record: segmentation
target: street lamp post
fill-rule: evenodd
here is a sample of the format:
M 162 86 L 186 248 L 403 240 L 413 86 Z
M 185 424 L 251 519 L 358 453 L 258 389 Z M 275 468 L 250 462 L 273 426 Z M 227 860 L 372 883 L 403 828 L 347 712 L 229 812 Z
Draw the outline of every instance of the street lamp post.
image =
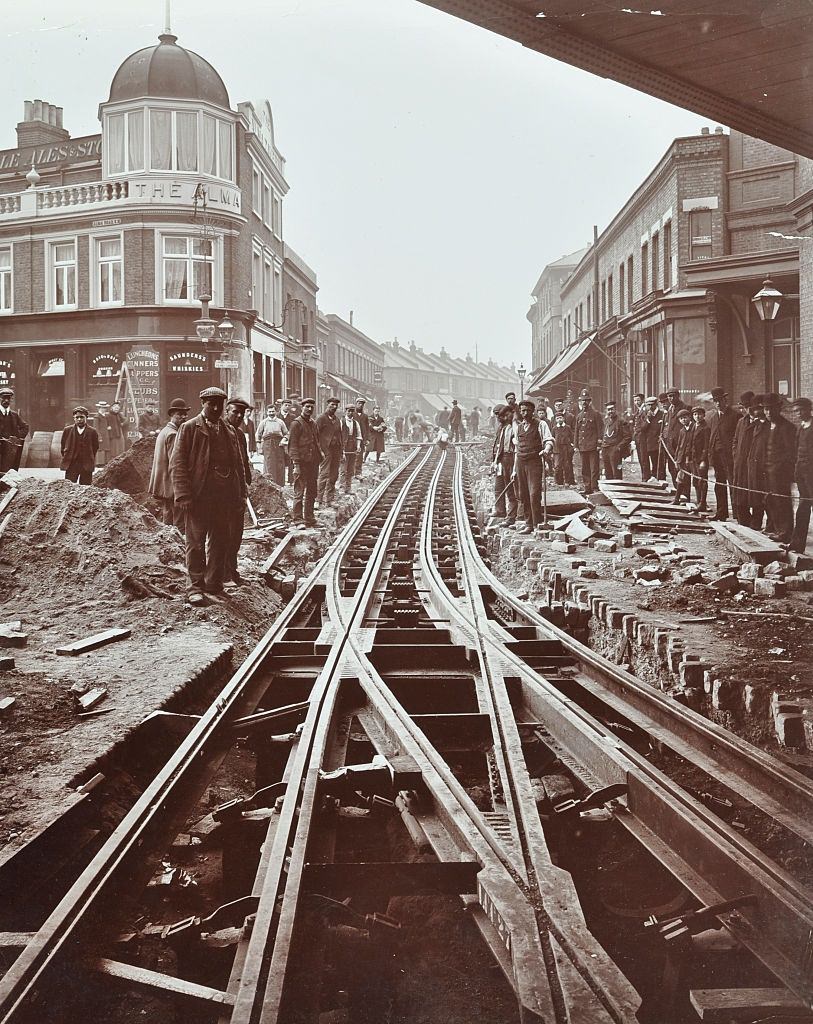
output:
M 526 373 L 527 372 L 522 362 L 517 370 L 518 379 L 519 378 L 521 394 L 520 397 L 521 402 L 524 398 L 524 381 Z

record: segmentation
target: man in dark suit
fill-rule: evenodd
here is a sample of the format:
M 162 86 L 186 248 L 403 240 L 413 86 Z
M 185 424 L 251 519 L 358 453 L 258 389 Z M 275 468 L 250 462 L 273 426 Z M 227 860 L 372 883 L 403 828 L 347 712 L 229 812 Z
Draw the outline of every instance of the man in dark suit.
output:
M 83 406 L 77 406 L 73 413 L 74 424 L 65 428 L 61 440 L 61 450 L 62 456 L 61 467 L 65 472 L 65 478 L 79 484 L 90 485 L 99 444 L 99 437 L 96 429 L 88 425 L 88 409 Z
M 246 505 L 245 500 L 232 506 L 232 520 L 225 563 L 224 590 L 233 590 L 242 583 L 237 566 L 237 559 L 243 536 Z M 248 436 L 242 429 L 244 416 L 250 407 L 248 402 L 240 398 L 230 398 L 226 406 L 226 421 L 234 430 L 240 448 L 242 468 L 246 485 L 246 496 L 251 482 L 251 465 L 248 452 Z
M 2 387 L 0 391 L 0 474 L 10 468 L 19 469 L 23 442 L 29 431 L 29 426 L 16 411 L 10 409 L 15 394 L 11 387 Z
M 200 392 L 202 413 L 180 424 L 170 460 L 170 467 L 175 503 L 184 510 L 186 522 L 186 562 L 190 581 L 189 604 L 206 605 L 205 593 L 217 597 L 222 593 L 231 525 L 235 514 L 235 507 L 244 508 L 246 495 L 245 467 L 236 431 L 221 418 L 227 396 L 219 387 L 209 387 Z
M 314 513 L 314 503 L 317 495 L 318 471 L 322 455 L 316 425 L 312 417 L 316 401 L 310 397 L 302 400 L 300 415 L 293 422 L 290 429 L 288 449 L 293 468 L 294 500 L 292 519 L 295 524 L 304 521 L 305 526 L 314 527 L 318 525 Z
M 341 424 L 336 414 L 340 399 L 332 397 L 327 400 L 327 409 L 316 420 L 316 426 L 320 447 L 323 454 L 319 469 L 317 495 L 320 507 L 331 503 L 335 495 L 335 486 L 338 476 L 342 453 L 342 437 Z
M 734 478 L 734 457 L 733 453 L 736 428 L 741 417 L 739 411 L 729 404 L 728 395 L 723 387 L 716 387 L 710 392 L 716 409 L 710 414 L 708 424 L 710 429 L 709 452 L 710 461 L 715 473 L 715 488 L 716 511 L 713 518 L 720 521 L 728 520 L 729 513 L 729 484 Z

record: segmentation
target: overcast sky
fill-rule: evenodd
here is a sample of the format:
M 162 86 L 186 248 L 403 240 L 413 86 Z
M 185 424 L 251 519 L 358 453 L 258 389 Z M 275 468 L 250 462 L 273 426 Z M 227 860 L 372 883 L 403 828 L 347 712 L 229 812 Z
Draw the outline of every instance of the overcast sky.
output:
M 545 264 L 590 242 L 594 222 L 601 230 L 678 135 L 697 134 L 706 119 L 567 66 L 411 0 L 172 0 L 172 27 L 181 44 L 203 55 L 222 75 L 232 102 L 269 98 L 273 110 L 277 145 L 287 160 L 288 195 L 284 204 L 284 237 L 318 273 L 320 309 L 346 317 L 352 308 L 357 326 L 378 341 L 393 339 L 463 356 L 469 352 L 506 362 L 530 361 L 529 294 Z M 22 117 L 24 100 L 38 98 L 64 107 L 64 126 L 75 136 L 98 132 L 97 106 L 106 99 L 114 71 L 130 52 L 153 43 L 163 26 L 163 0 L 128 5 L 99 0 L 47 0 L 13 4 L 6 0 L 0 32 L 0 59 L 6 68 L 0 149 L 16 146 L 15 125 Z

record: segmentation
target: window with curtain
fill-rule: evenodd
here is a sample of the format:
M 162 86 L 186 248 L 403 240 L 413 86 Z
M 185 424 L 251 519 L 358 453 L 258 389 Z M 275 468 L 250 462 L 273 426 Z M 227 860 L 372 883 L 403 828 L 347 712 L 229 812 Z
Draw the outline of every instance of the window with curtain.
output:
M 125 159 L 125 114 L 113 114 L 108 117 L 106 125 L 108 163 L 108 170 L 110 174 L 121 173 L 126 170 Z
M 648 272 L 649 266 L 648 262 L 649 258 L 649 248 L 648 243 L 643 243 L 641 247 L 641 293 L 643 297 L 649 293 Z
M 176 150 L 175 168 L 180 171 L 198 171 L 198 148 L 197 127 L 198 117 L 196 112 L 178 111 L 175 114 L 175 128 Z
M 629 255 L 627 262 L 627 272 L 626 276 L 627 282 L 627 306 L 628 310 L 632 309 L 634 298 L 634 280 L 633 275 L 634 271 L 633 260 L 633 256 Z
M 128 169 L 131 171 L 144 169 L 144 114 L 142 110 L 129 112 L 127 116 L 128 156 Z
M 219 177 L 229 180 L 233 180 L 232 156 L 232 126 L 229 122 L 218 120 L 219 146 Z
M 213 295 L 214 281 L 214 254 L 211 240 L 204 240 L 200 238 L 175 235 L 164 235 L 162 261 L 163 267 L 163 292 L 164 302 L 197 302 L 203 294 Z
M 150 113 L 150 146 L 151 160 L 150 165 L 152 170 L 172 170 L 172 113 L 169 111 L 152 109 Z
M 68 242 L 59 242 L 51 244 L 51 267 L 52 271 L 51 286 L 52 303 L 54 308 L 76 307 L 76 242 L 73 240 Z
M 11 312 L 12 308 L 12 251 L 11 246 L 0 248 L 0 312 L 5 313 Z
M 217 172 L 217 120 L 211 115 L 203 113 L 201 131 L 201 169 L 203 173 L 216 176 Z
M 670 289 L 672 284 L 672 275 L 671 271 L 672 267 L 671 258 L 672 240 L 671 236 L 672 226 L 671 221 L 667 221 L 663 227 L 663 289 L 666 290 Z
M 651 241 L 651 286 L 654 291 L 658 287 L 660 263 L 659 244 L 659 233 L 655 232 L 652 236 Z
M 619 312 L 622 316 L 625 311 L 625 264 L 621 262 L 618 268 L 618 281 L 619 303 Z
M 122 246 L 121 235 L 109 238 L 97 239 L 96 244 L 98 272 L 97 283 L 97 291 L 99 305 L 112 305 L 121 303 L 123 296 L 122 289 L 123 269 Z
M 690 260 L 709 259 L 712 255 L 712 214 L 710 210 L 698 210 L 690 211 Z

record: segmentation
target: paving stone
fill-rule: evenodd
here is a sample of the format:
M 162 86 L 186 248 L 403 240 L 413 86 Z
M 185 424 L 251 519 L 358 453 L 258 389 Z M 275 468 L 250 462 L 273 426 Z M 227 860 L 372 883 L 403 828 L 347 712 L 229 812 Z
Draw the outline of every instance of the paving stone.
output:
M 534 557 L 526 558 L 525 567 L 528 572 L 535 573 L 538 571 L 539 563 L 539 559 Z
M 806 590 L 811 586 L 798 575 L 790 575 L 785 577 L 784 582 L 789 592 L 801 592 Z
M 602 539 L 597 539 L 593 545 L 595 550 L 609 553 L 617 550 L 617 545 L 614 540 Z
M 807 554 L 789 551 L 786 556 L 789 565 L 798 572 L 800 570 L 813 570 L 813 557 Z
M 621 531 L 615 536 L 619 547 L 628 548 L 632 548 L 633 537 L 632 533 L 628 531 Z
M 781 713 L 774 715 L 774 728 L 778 742 L 784 747 L 804 747 L 805 741 L 804 721 L 802 714 Z
M 716 592 L 725 593 L 734 592 L 740 588 L 740 582 L 734 574 L 729 573 L 718 577 L 707 584 L 708 589 Z
M 585 559 L 575 558 L 570 560 L 568 564 L 571 569 L 578 569 L 581 567 L 586 565 Z
M 776 560 L 769 563 L 764 566 L 764 576 L 783 576 L 788 571 L 789 567 L 781 562 Z
M 550 548 L 555 551 L 567 554 L 573 554 L 576 550 L 576 545 L 565 541 L 553 541 Z
M 585 565 L 583 565 L 578 568 L 577 573 L 579 578 L 593 580 L 597 579 L 598 575 L 595 569 L 590 568 Z
M 552 530 L 549 535 L 550 540 L 553 542 L 567 542 L 569 538 L 565 531 L 557 530 Z
M 740 567 L 738 573 L 739 577 L 744 580 L 747 579 L 753 580 L 763 575 L 763 567 L 757 563 L 753 562 L 745 562 Z
M 754 595 L 768 597 L 780 597 L 784 596 L 787 590 L 787 586 L 783 580 L 778 579 L 761 578 L 754 580 Z

